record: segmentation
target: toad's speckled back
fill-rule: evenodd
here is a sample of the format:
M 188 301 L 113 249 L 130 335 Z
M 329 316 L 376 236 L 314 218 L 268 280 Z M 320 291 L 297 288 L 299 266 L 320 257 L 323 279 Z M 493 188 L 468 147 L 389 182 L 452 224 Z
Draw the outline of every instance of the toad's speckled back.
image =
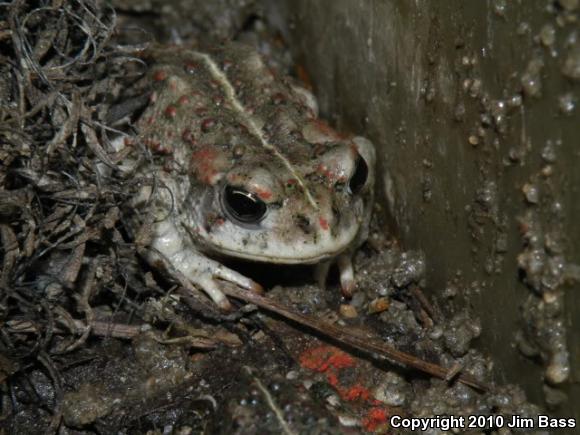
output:
M 373 191 L 375 155 L 372 143 L 361 137 L 352 138 L 340 135 L 317 118 L 316 103 L 309 93 L 286 80 L 276 78 L 253 49 L 237 44 L 229 45 L 203 52 L 177 47 L 152 49 L 148 53 L 152 90 L 149 104 L 137 123 L 138 139 L 153 151 L 155 158 L 140 169 L 145 174 L 155 174 L 167 189 L 157 189 L 152 198 L 159 221 L 154 233 L 153 246 L 173 264 L 183 263 L 184 252 L 216 254 L 258 261 L 289 264 L 315 263 L 351 253 L 366 237 Z M 141 198 L 151 198 L 149 189 Z M 351 271 L 350 261 L 342 262 Z

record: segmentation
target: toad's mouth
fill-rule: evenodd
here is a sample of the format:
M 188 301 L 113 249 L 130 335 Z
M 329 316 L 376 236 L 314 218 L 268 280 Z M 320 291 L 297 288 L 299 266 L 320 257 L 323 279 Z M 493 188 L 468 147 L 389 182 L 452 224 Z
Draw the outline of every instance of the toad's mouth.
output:
M 238 241 L 233 243 L 231 239 L 227 241 L 213 239 L 205 240 L 204 248 L 218 255 L 255 262 L 289 265 L 313 264 L 336 257 L 353 245 L 355 239 L 359 233 L 360 227 L 353 225 L 336 238 L 331 238 L 315 243 L 309 243 L 297 241 L 292 244 L 285 242 L 270 242 L 266 247 L 258 244 L 244 245 Z
M 279 264 L 286 265 L 313 264 L 335 257 L 345 251 L 348 245 L 341 249 L 330 252 L 322 252 L 317 255 L 305 256 L 285 256 L 273 255 L 254 253 L 242 252 L 222 247 L 215 247 L 214 249 L 216 253 L 229 257 L 255 262 Z

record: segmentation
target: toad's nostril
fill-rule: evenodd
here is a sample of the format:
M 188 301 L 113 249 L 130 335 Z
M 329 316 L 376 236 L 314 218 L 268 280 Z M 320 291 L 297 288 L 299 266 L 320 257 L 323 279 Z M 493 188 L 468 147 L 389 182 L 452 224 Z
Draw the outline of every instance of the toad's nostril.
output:
M 339 209 L 336 205 L 333 205 L 331 209 L 334 223 L 337 225 L 340 223 L 341 219 L 341 213 Z
M 294 220 L 295 218 L 296 226 L 299 228 L 306 234 L 311 234 L 312 230 L 311 224 L 309 218 L 303 215 L 299 214 L 300 215 L 295 215 Z

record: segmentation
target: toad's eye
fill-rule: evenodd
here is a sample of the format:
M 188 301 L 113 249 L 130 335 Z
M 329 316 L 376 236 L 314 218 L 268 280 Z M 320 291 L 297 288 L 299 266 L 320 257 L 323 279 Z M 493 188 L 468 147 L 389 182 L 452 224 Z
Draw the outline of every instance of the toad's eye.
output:
M 356 194 L 360 192 L 363 188 L 367 182 L 369 169 L 364 159 L 359 155 L 355 164 L 355 168 L 354 172 L 349 181 L 349 188 L 352 194 Z
M 227 185 L 224 190 L 222 202 L 225 213 L 233 220 L 243 224 L 257 224 L 265 215 L 267 211 L 267 205 L 252 193 L 247 191 L 243 188 Z

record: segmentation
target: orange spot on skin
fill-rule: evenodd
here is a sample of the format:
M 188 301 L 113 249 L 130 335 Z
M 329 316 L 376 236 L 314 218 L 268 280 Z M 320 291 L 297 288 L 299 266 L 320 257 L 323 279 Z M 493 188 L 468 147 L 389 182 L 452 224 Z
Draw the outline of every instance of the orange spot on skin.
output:
M 346 136 L 339 133 L 331 127 L 325 121 L 318 119 L 312 121 L 315 125 L 319 132 L 326 136 L 335 140 L 342 140 L 346 138 Z
M 191 62 L 186 62 L 184 65 L 184 69 L 187 73 L 191 74 L 195 73 L 198 67 L 199 66 L 195 63 Z
M 389 414 L 386 408 L 378 407 L 374 407 L 365 416 L 362 421 L 363 426 L 366 430 L 371 432 L 376 430 L 380 427 L 385 427 L 388 423 Z
M 255 189 L 255 193 L 257 194 L 259 198 L 265 201 L 270 200 L 272 197 L 273 196 L 271 191 L 264 189 Z
M 161 70 L 154 72 L 153 79 L 155 81 L 162 81 L 166 79 L 167 78 L 167 74 L 165 71 Z
M 212 118 L 205 118 L 201 123 L 201 130 L 206 133 L 210 131 L 216 124 L 216 120 Z
M 194 71 L 197 70 L 197 64 L 193 62 L 186 62 L 184 66 L 183 64 L 183 67 L 188 74 L 192 74 L 196 72 Z
M 358 148 L 354 142 L 350 142 L 349 145 L 349 147 L 352 153 L 353 157 L 356 157 L 358 154 Z
M 336 181 L 340 177 L 337 177 L 336 173 L 329 169 L 327 165 L 321 163 L 321 164 L 318 165 L 317 170 L 320 173 L 327 179 L 332 183 Z
M 172 118 L 176 117 L 177 113 L 177 110 L 175 106 L 171 105 L 169 105 L 165 110 L 165 116 L 168 118 Z
M 320 227 L 324 230 L 328 230 L 329 229 L 329 225 L 327 220 L 324 218 L 320 217 L 319 220 Z
M 211 184 L 213 178 L 218 172 L 215 165 L 218 154 L 211 146 L 205 146 L 192 154 L 191 159 L 193 168 L 199 180 L 207 184 Z

